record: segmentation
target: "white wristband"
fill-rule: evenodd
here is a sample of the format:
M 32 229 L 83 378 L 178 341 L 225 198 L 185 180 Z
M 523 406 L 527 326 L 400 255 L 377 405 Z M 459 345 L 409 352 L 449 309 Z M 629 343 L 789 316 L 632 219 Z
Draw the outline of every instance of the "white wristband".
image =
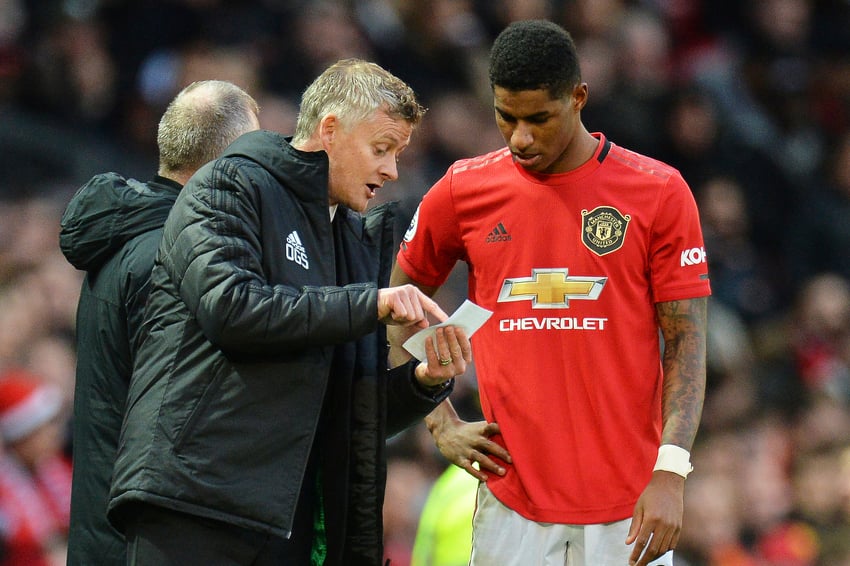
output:
M 690 462 L 690 452 L 678 446 L 670 444 L 665 444 L 660 446 L 656 463 L 653 470 L 657 470 L 668 471 L 687 478 L 688 474 L 694 470 Z

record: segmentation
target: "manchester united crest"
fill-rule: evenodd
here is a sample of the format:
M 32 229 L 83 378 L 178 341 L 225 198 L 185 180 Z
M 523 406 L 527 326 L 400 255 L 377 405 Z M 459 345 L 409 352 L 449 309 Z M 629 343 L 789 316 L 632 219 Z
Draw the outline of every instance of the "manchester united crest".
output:
M 582 209 L 582 241 L 588 249 L 600 256 L 613 252 L 620 248 L 624 241 L 628 224 L 631 219 L 631 215 L 624 215 L 614 208 L 607 206 L 601 206 L 590 211 Z

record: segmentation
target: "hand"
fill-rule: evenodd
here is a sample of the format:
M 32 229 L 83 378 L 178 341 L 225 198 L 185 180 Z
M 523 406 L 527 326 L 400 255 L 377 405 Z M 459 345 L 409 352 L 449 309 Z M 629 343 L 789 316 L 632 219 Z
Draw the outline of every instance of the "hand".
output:
M 426 359 L 415 368 L 415 376 L 421 385 L 429 387 L 441 384 L 456 376 L 464 373 L 468 364 L 472 362 L 472 356 L 470 343 L 463 329 L 455 326 L 438 327 L 435 332 L 436 346 L 433 340 L 425 340 Z
M 495 422 L 489 423 L 485 421 L 467 422 L 457 418 L 428 419 L 426 421 L 438 448 L 444 457 L 452 463 L 462 468 L 480 481 L 487 481 L 489 477 L 487 471 L 504 477 L 506 469 L 489 457 L 494 456 L 507 463 L 512 463 L 510 455 L 506 449 L 489 438 L 500 433 L 499 425 Z M 479 465 L 479 470 L 474 467 L 475 463 Z
M 378 289 L 378 320 L 386 325 L 415 326 L 426 329 L 429 325 L 427 314 L 431 314 L 440 322 L 445 321 L 448 316 L 437 303 L 413 285 L 408 284 L 402 286 Z
M 629 562 L 629 566 L 644 566 L 676 547 L 681 529 L 683 512 L 684 478 L 674 473 L 665 471 L 655 471 L 650 482 L 641 495 L 636 504 L 629 531 L 625 544 L 635 543 Z

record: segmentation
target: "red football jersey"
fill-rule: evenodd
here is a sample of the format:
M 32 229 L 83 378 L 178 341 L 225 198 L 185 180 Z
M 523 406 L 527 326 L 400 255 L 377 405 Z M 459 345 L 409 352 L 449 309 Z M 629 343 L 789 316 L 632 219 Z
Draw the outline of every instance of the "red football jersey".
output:
M 710 295 L 705 252 L 697 210 L 691 191 L 679 173 L 670 166 L 611 144 L 599 133 L 600 143 L 594 157 L 579 168 L 563 174 L 535 175 L 514 164 L 508 149 L 456 162 L 424 197 L 400 247 L 398 264 L 413 280 L 428 286 L 442 285 L 458 259 L 468 263 L 470 300 L 495 312 L 472 340 L 483 413 L 488 421 L 498 422 L 503 435 L 494 439 L 509 449 L 514 462 L 505 477 L 492 476 L 487 485 L 503 503 L 531 520 L 572 524 L 604 523 L 630 517 L 637 499 L 650 478 L 660 442 L 662 373 L 655 303 Z

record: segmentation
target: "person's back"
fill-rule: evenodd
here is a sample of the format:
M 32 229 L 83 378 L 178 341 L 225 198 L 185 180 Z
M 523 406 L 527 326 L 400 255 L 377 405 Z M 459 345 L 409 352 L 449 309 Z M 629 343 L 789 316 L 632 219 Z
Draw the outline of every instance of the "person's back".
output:
M 149 279 L 165 220 L 183 184 L 199 166 L 220 154 L 229 143 L 243 133 L 258 128 L 256 102 L 237 86 L 221 81 L 201 81 L 182 90 L 163 115 L 159 128 L 160 172 L 147 184 L 112 173 L 98 174 L 78 190 L 66 208 L 61 221 L 60 246 L 70 264 L 87 273 L 82 286 L 77 315 L 77 370 L 72 437 L 74 463 L 68 564 L 124 564 L 126 552 L 124 539 L 105 519 L 112 467 L 114 462 L 132 368 L 133 356 L 142 337 L 140 332 L 149 286 Z
M 83 187 L 79 195 L 92 197 L 75 199 L 66 211 L 66 218 L 76 220 L 75 229 L 67 222 L 62 229 L 67 257 L 75 267 L 89 272 L 82 286 L 77 316 L 77 380 L 75 388 L 73 431 L 74 478 L 69 555 L 73 557 L 89 556 L 91 551 L 107 563 L 118 563 L 124 556 L 124 539 L 105 522 L 105 512 L 111 468 L 114 460 L 132 366 L 133 329 L 138 328 L 143 310 L 147 284 L 163 223 L 180 187 L 178 183 L 153 182 L 148 185 L 112 173 L 97 176 Z

